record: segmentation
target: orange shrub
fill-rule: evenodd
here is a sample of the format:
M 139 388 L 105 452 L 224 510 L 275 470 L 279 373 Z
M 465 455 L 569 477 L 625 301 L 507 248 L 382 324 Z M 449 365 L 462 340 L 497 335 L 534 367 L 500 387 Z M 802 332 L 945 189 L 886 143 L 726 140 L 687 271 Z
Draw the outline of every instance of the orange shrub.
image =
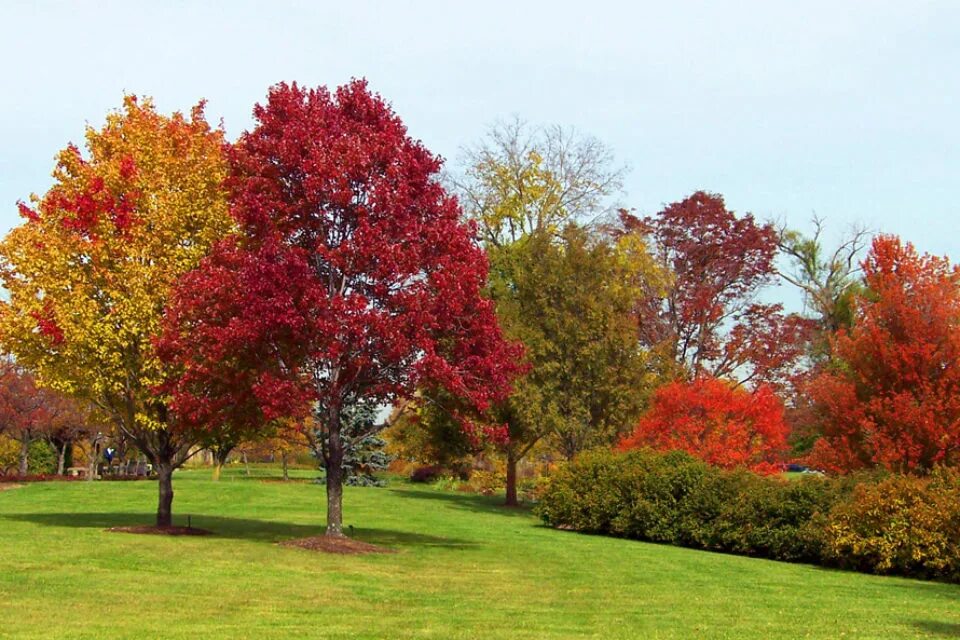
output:
M 668 384 L 657 390 L 649 410 L 641 419 L 634 432 L 620 443 L 620 449 L 627 450 L 649 447 L 661 451 L 682 450 L 712 464 L 726 468 L 745 467 L 764 473 L 778 472 L 782 453 L 786 448 L 787 427 L 785 422 L 783 404 L 770 387 L 763 385 L 752 393 L 716 378 L 705 377 L 689 382 L 681 381 Z

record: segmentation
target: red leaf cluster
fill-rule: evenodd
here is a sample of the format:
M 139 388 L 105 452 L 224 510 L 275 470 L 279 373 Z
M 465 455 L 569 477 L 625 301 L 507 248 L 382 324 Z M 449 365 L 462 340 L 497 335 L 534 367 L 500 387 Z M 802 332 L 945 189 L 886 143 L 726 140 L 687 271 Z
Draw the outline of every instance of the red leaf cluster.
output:
M 835 471 L 847 471 L 877 465 L 900 472 L 925 472 L 937 464 L 960 464 L 960 277 L 960 270 L 943 258 L 917 254 L 913 246 L 889 235 L 876 238 L 863 265 L 866 294 L 859 300 L 854 325 L 849 331 L 841 331 L 831 343 L 836 365 L 812 382 L 811 392 L 824 434 L 816 443 L 811 459 L 814 464 Z
M 769 473 L 779 471 L 778 463 L 786 447 L 787 426 L 784 421 L 784 405 L 769 386 L 761 385 L 752 393 L 716 378 L 702 377 L 689 382 L 672 382 L 658 389 L 654 395 L 650 408 L 640 421 L 634 432 L 619 444 L 623 450 L 647 447 L 662 450 L 682 450 L 718 466 L 730 468 L 743 466 L 758 472 Z
M 55 347 L 63 343 L 65 336 L 63 330 L 57 323 L 52 305 L 47 302 L 42 312 L 31 312 L 31 315 L 36 322 L 39 332 L 49 340 L 51 345 Z
M 626 233 L 640 233 L 647 237 L 654 251 L 673 275 L 672 286 L 665 297 L 653 296 L 639 304 L 640 339 L 647 345 L 667 345 L 673 356 L 695 376 L 736 377 L 742 382 L 784 384 L 790 378 L 803 352 L 812 324 L 796 315 L 784 315 L 782 305 L 757 304 L 754 299 L 761 288 L 773 282 L 777 235 L 772 225 L 757 223 L 751 215 L 738 216 L 728 209 L 720 195 L 699 191 L 681 201 L 671 204 L 654 216 L 640 219 L 621 211 L 621 222 Z
M 120 174 L 120 185 L 111 189 L 96 171 L 79 157 L 79 150 L 71 146 L 77 155 L 73 169 L 84 175 L 83 187 L 78 192 L 71 192 L 56 184 L 48 193 L 45 202 L 45 207 L 62 212 L 61 225 L 87 239 L 95 240 L 103 222 L 108 220 L 117 234 L 124 234 L 135 221 L 137 201 L 140 196 L 136 183 L 136 167 L 132 157 L 126 156 L 121 159 Z M 37 212 L 20 210 L 30 220 L 39 220 Z
M 37 387 L 32 376 L 22 371 L 10 360 L 0 363 L 0 433 L 5 432 L 16 437 L 23 433 L 40 433 L 49 419 L 49 415 L 45 391 Z
M 728 308 L 753 292 L 759 284 L 769 281 L 773 272 L 773 262 L 777 248 L 775 230 L 768 225 L 758 225 L 750 215 L 739 217 L 727 209 L 721 196 L 701 191 L 668 206 L 658 214 L 644 221 L 655 237 L 658 245 L 667 251 L 671 268 L 678 281 L 674 296 L 677 302 L 677 313 L 682 326 L 709 325 L 722 319 Z
M 5 360 L 0 363 L 0 432 L 22 442 L 30 442 L 43 436 L 60 436 L 68 433 L 72 435 L 79 433 L 85 425 L 79 406 L 71 399 L 56 391 L 38 386 L 33 376 L 20 368 L 11 360 Z

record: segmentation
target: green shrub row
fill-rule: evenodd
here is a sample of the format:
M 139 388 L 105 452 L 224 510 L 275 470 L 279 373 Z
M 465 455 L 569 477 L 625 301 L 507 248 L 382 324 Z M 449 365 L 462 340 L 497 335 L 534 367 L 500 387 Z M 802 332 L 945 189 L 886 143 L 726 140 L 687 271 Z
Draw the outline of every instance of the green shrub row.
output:
M 795 480 L 718 469 L 682 452 L 661 453 L 645 450 L 624 452 L 590 451 L 556 472 L 544 491 L 535 512 L 547 525 L 560 528 L 787 561 L 809 562 L 867 571 L 960 581 L 960 475 L 942 471 L 929 478 L 860 476 L 841 478 L 809 476 Z

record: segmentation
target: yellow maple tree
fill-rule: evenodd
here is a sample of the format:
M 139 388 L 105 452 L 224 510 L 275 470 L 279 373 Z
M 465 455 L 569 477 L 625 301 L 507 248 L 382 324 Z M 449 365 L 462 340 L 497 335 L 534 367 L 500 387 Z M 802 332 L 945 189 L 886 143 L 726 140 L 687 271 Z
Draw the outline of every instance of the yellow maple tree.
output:
M 58 154 L 50 190 L 19 205 L 24 221 L 0 242 L 0 276 L 10 299 L 0 304 L 0 347 L 15 356 L 18 363 L 34 372 L 40 383 L 89 400 L 104 410 L 153 462 L 161 478 L 157 525 L 170 525 L 172 494 L 170 475 L 186 458 L 192 442 L 189 434 L 178 431 L 157 388 L 169 373 L 153 348 L 164 310 L 178 276 L 196 266 L 214 242 L 233 228 L 223 184 L 228 172 L 223 131 L 207 124 L 202 101 L 187 115 L 178 112 L 169 116 L 158 113 L 152 100 L 127 95 L 120 109 L 109 114 L 102 129 L 86 128 L 86 156 L 72 143 Z

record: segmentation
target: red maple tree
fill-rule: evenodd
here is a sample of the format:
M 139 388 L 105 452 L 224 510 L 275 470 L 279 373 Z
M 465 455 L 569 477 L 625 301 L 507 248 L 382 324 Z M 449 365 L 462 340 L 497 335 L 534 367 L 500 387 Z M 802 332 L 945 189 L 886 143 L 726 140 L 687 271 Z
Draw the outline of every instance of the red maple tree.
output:
M 30 447 L 34 442 L 45 439 L 56 445 L 59 459 L 58 474 L 63 472 L 63 460 L 68 438 L 81 436 L 84 425 L 76 403 L 71 399 L 54 390 L 38 386 L 33 375 L 21 368 L 12 359 L 0 360 L 0 432 L 20 444 L 18 475 L 26 475 L 30 470 Z
M 859 300 L 852 329 L 840 331 L 832 341 L 833 365 L 812 383 L 811 393 L 824 435 L 815 444 L 810 461 L 826 469 L 843 472 L 876 465 L 900 472 L 926 472 L 937 464 L 955 465 L 960 462 L 960 270 L 943 258 L 918 254 L 912 245 L 892 236 L 875 237 L 863 267 L 866 292 Z
M 29 468 L 29 449 L 31 444 L 43 437 L 45 428 L 49 420 L 47 392 L 37 387 L 32 376 L 21 370 L 11 359 L 0 363 L 0 431 L 20 444 L 18 475 L 27 475 Z
M 771 224 L 758 224 L 751 214 L 739 216 L 727 209 L 722 196 L 699 191 L 681 201 L 671 204 L 655 215 L 641 219 L 622 210 L 621 221 L 624 233 L 640 233 L 648 239 L 653 251 L 674 277 L 666 296 L 652 295 L 639 303 L 640 337 L 644 344 L 665 346 L 674 359 L 693 376 L 736 377 L 741 383 L 785 385 L 794 372 L 796 364 L 804 352 L 811 322 L 795 314 L 784 314 L 782 304 L 759 304 L 755 298 L 761 289 L 775 282 L 774 260 L 778 249 L 778 235 Z
M 473 226 L 462 221 L 460 207 L 439 183 L 440 160 L 407 135 L 405 126 L 380 96 L 370 92 L 365 81 L 356 80 L 332 92 L 284 84 L 271 88 L 266 104 L 255 106 L 256 127 L 242 136 L 232 151 L 231 207 L 241 233 L 219 244 L 201 267 L 181 280 L 160 346 L 164 357 L 178 363 L 182 372 L 171 388 L 174 410 L 189 423 L 214 425 L 258 422 L 312 413 L 329 434 L 323 454 L 327 471 L 327 535 L 342 535 L 342 460 L 346 446 L 340 427 L 345 409 L 362 402 L 386 405 L 441 387 L 481 411 L 508 392 L 520 349 L 502 339 L 491 302 L 481 295 L 489 268 Z
M 641 419 L 634 432 L 620 443 L 621 450 L 649 447 L 660 450 L 683 450 L 712 464 L 729 468 L 743 466 L 758 472 L 769 473 L 779 471 L 778 463 L 786 448 L 787 427 L 784 421 L 784 405 L 768 385 L 761 385 L 751 393 L 729 382 L 710 377 L 701 377 L 690 382 L 680 381 L 669 383 L 656 391 L 649 410 Z

